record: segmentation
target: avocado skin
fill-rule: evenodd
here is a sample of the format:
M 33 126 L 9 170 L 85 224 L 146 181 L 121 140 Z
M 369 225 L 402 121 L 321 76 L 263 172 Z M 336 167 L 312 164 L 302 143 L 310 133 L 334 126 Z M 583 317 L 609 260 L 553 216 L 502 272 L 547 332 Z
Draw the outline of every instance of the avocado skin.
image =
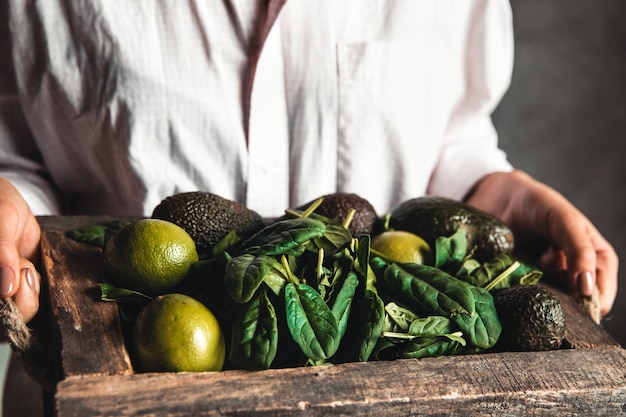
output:
M 496 348 L 505 351 L 541 351 L 557 349 L 561 346 L 565 331 L 565 315 L 560 302 L 547 288 L 535 285 L 517 285 L 498 291 L 494 296 L 494 304 L 498 313 L 503 330 Z
M 379 217 L 371 203 L 364 198 L 354 193 L 349 193 L 337 192 L 328 194 L 322 196 L 324 199 L 320 205 L 316 208 L 315 213 L 339 222 L 343 222 L 351 209 L 355 209 L 355 213 L 348 227 L 348 231 L 354 236 L 358 236 L 364 234 L 372 234 L 377 223 Z M 296 208 L 296 210 L 303 211 L 319 198 L 319 197 Z
M 240 203 L 209 192 L 193 191 L 175 194 L 165 198 L 154 209 L 151 217 L 172 222 L 183 228 L 193 238 L 199 252 L 206 253 L 217 243 L 229 233 L 234 230 L 243 238 L 250 236 L 264 226 L 263 219 L 259 214 Z
M 389 227 L 393 229 L 409 231 L 423 237 L 433 248 L 436 239 L 441 236 L 451 236 L 460 228 L 465 229 L 468 243 L 468 250 L 475 247 L 474 258 L 480 262 L 487 262 L 502 253 L 511 253 L 514 248 L 514 235 L 507 225 L 498 218 L 459 201 L 443 197 L 433 196 L 424 196 L 407 200 L 397 206 L 390 212 Z

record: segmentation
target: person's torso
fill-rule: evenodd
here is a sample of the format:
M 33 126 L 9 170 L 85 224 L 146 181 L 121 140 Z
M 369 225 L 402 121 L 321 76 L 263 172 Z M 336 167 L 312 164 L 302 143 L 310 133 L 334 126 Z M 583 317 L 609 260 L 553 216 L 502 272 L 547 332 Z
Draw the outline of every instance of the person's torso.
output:
M 24 19 L 14 49 L 22 102 L 52 179 L 64 193 L 77 198 L 76 212 L 147 213 L 164 197 L 181 191 L 204 190 L 243 202 L 266 217 L 280 215 L 282 210 L 334 191 L 354 192 L 371 201 L 381 214 L 403 199 L 424 194 L 452 113 L 464 94 L 467 37 L 471 20 L 492 2 L 459 0 L 401 1 L 367 0 L 287 0 L 270 30 L 256 64 L 255 36 L 263 24 L 264 1 L 151 1 L 93 0 L 87 1 L 51 0 L 37 3 L 15 1 L 13 19 Z

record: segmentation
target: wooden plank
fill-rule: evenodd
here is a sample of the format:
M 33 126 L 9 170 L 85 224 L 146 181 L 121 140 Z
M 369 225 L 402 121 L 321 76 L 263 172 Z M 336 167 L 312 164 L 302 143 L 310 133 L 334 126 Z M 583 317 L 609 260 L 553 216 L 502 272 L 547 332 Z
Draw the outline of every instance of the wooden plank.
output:
M 118 310 L 114 303 L 100 302 L 99 285 L 102 261 L 102 250 L 67 238 L 63 231 L 44 231 L 41 238 L 42 260 L 46 274 L 49 296 L 50 319 L 57 327 L 57 350 L 60 356 L 61 377 L 83 374 L 100 374 L 133 373 L 129 356 L 125 348 Z
M 99 378 L 90 376 L 72 377 L 58 383 L 56 409 L 59 417 L 106 416 L 184 416 L 222 416 L 226 415 L 249 416 L 400 416 L 410 415 L 433 416 L 522 416 L 621 415 L 626 409 L 626 350 L 606 348 L 541 352 L 500 353 L 415 360 L 402 360 L 254 372 L 228 371 L 217 373 L 153 373 Z

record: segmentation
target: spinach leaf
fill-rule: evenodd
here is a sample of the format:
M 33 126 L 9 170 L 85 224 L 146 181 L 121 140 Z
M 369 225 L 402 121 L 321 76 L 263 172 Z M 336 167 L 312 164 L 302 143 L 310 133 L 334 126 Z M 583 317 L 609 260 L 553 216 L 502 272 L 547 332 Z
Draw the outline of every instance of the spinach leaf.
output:
M 249 238 L 241 244 L 241 250 L 248 254 L 273 256 L 280 255 L 290 255 L 299 256 L 304 252 L 306 243 L 313 239 L 323 236 L 326 230 L 326 225 L 321 221 L 306 217 L 300 217 L 277 221 L 267 226 Z
M 486 290 L 482 288 L 470 285 L 470 288 L 474 295 L 477 314 L 473 318 L 474 320 L 461 321 L 453 319 L 474 346 L 484 349 L 492 348 L 498 340 L 502 331 L 502 327 L 494 303 L 492 295 Z
M 359 283 L 358 276 L 351 270 L 347 275 L 343 283 L 332 304 L 331 311 L 337 320 L 339 336 L 340 338 L 344 336 L 348 323 L 352 301 Z
M 309 285 L 289 283 L 285 286 L 285 300 L 287 324 L 293 340 L 299 345 L 303 353 L 312 361 L 317 361 L 330 358 L 338 350 L 340 339 L 338 326 L 334 315 L 316 290 Z
M 264 277 L 263 281 L 273 292 L 278 297 L 284 288 L 287 283 L 288 278 L 288 274 L 285 270 L 281 262 L 275 261 L 277 262 L 272 262 L 272 267 Z
M 391 293 L 416 313 L 421 316 L 438 315 L 450 316 L 463 314 L 470 316 L 475 308 L 473 296 L 468 286 L 459 284 L 460 281 L 448 274 L 436 268 L 413 264 L 402 264 L 390 263 L 384 271 L 384 280 Z
M 152 299 L 152 297 L 133 290 L 117 287 L 105 282 L 99 284 L 101 292 L 101 300 L 104 301 L 116 302 L 120 316 L 123 320 L 129 323 L 134 323 L 140 312 Z
M 340 224 L 333 222 L 331 223 L 326 223 L 324 232 L 322 236 L 313 240 L 313 243 L 316 248 L 323 248 L 328 255 L 333 254 L 347 247 L 352 242 L 352 236 L 348 230 Z
M 461 264 L 454 276 L 473 285 L 477 285 L 476 281 L 471 275 L 472 272 L 481 266 L 480 262 L 472 258 L 466 258 Z
M 265 290 L 259 292 L 247 304 L 239 305 L 239 310 L 233 322 L 229 360 L 234 367 L 247 370 L 262 370 L 270 367 L 276 355 L 278 344 L 278 335 L 277 316 L 274 308 Z
M 420 318 L 419 316 L 412 311 L 393 302 L 388 302 L 385 306 L 386 317 L 384 331 L 387 332 L 408 332 L 412 322 Z
M 225 236 L 213 246 L 212 246 L 208 255 L 212 258 L 216 257 L 236 247 L 242 240 L 236 230 L 232 230 Z
M 350 254 L 346 251 L 337 253 L 331 257 L 327 258 L 331 264 L 327 269 L 322 265 L 321 261 L 318 263 L 317 270 L 321 272 L 320 277 L 317 281 L 317 288 L 320 293 L 327 304 L 331 305 L 333 301 L 344 282 L 346 277 L 352 270 L 352 266 L 354 261 Z
M 456 353 L 466 346 L 466 342 L 461 332 L 446 333 L 429 336 L 416 336 L 405 333 L 383 333 L 383 337 L 376 346 L 375 353 L 377 359 L 383 359 L 410 358 L 419 359 L 427 357 L 435 357 L 445 355 L 451 355 Z
M 364 277 L 368 277 L 368 275 L 371 271 L 369 265 L 370 249 L 371 239 L 369 235 L 365 234 L 360 236 L 353 241 L 354 245 L 354 249 L 353 249 L 355 256 L 354 269 Z
M 490 291 L 494 291 L 506 288 L 515 285 L 521 285 L 536 284 L 542 276 L 542 271 L 516 260 L 509 253 L 501 253 L 491 260 L 484 263 L 469 274 L 474 280 L 476 286 L 486 288 Z
M 448 237 L 444 236 L 438 237 L 435 241 L 435 267 L 446 270 L 451 270 L 454 265 L 458 265 L 462 263 L 467 254 L 467 238 L 465 230 L 463 228 L 459 228 L 454 234 Z
M 387 287 L 392 294 L 421 316 L 442 316 L 447 317 L 454 321 L 468 338 L 472 344 L 482 348 L 488 348 L 494 345 L 501 332 L 501 327 L 491 295 L 485 290 L 466 283 L 436 268 L 425 265 L 413 264 L 404 264 L 400 265 L 392 263 L 385 268 L 383 277 Z
M 436 357 L 453 354 L 459 347 L 460 343 L 456 340 L 443 336 L 445 337 L 435 337 L 412 340 L 403 344 L 397 355 L 398 358 L 406 358 L 419 359 L 427 357 Z
M 458 328 L 449 318 L 441 316 L 431 316 L 427 317 L 421 318 L 412 321 L 408 330 L 409 335 L 424 337 L 428 337 L 441 336 L 454 333 Z
M 130 222 L 119 220 L 112 221 L 99 224 L 86 226 L 70 230 L 66 232 L 66 236 L 74 240 L 104 249 L 111 237 Z
M 262 255 L 243 254 L 232 258 L 227 262 L 224 274 L 225 289 L 232 299 L 239 303 L 246 303 L 252 298 L 256 291 L 267 276 L 276 268 L 282 268 L 282 265 L 274 258 L 268 256 Z
M 359 361 L 364 362 L 369 360 L 382 334 L 385 315 L 383 301 L 376 292 L 366 289 L 363 293 L 356 295 L 353 301 L 349 318 L 346 334 L 341 343 L 336 359 L 340 362 L 352 362 Z
M 485 287 L 501 273 L 511 266 L 515 261 L 508 253 L 504 253 L 497 256 L 491 260 L 484 263 L 478 268 L 473 271 L 470 275 L 474 280 L 476 286 Z
M 98 283 L 101 291 L 101 301 L 111 301 L 121 303 L 127 303 L 143 305 L 147 304 L 153 298 L 147 295 L 133 290 L 117 287 L 107 283 Z

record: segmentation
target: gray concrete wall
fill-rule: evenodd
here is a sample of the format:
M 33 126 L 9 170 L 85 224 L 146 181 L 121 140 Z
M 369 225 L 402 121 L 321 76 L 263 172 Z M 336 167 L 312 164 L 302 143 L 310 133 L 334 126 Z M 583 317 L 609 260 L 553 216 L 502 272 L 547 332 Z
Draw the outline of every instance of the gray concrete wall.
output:
M 626 0 L 599 0 L 592 2 L 584 0 L 512 0 L 516 41 L 516 61 L 511 88 L 494 115 L 494 121 L 500 133 L 501 146 L 508 152 L 510 160 L 517 166 L 560 191 L 590 218 L 622 257 L 626 259 L 626 86 Z M 616 304 L 611 314 L 604 320 L 603 325 L 622 345 L 626 346 L 626 265 L 620 269 L 620 287 Z

